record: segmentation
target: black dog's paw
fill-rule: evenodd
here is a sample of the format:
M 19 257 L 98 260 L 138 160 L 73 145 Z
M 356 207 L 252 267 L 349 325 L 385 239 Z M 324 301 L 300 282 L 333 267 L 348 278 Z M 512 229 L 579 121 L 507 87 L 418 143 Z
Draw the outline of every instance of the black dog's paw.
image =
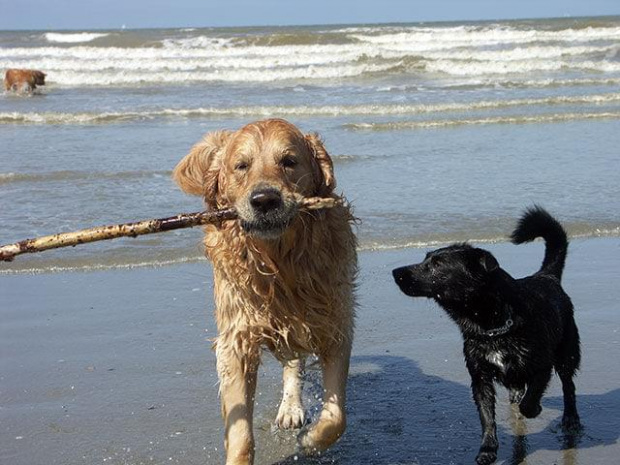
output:
M 480 451 L 476 458 L 476 463 L 479 465 L 489 465 L 495 462 L 497 458 L 497 453 L 494 451 Z
M 583 427 L 581 423 L 578 415 L 570 416 L 564 415 L 561 422 L 561 427 L 562 431 L 566 434 L 573 434 L 573 435 L 581 433 L 583 431 Z
M 519 406 L 520 413 L 527 418 L 535 418 L 541 413 L 542 409 L 541 405 L 539 403 L 533 404 L 529 404 L 521 403 Z
M 523 398 L 523 397 L 525 393 L 525 389 L 511 389 L 510 391 L 509 400 L 511 404 L 519 404 Z

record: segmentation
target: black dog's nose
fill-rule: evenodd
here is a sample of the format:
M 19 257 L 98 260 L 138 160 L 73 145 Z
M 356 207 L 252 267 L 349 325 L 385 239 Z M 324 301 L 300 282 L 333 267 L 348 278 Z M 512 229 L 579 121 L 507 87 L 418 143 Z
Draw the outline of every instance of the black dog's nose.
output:
M 399 267 L 401 268 L 397 268 L 392 271 L 393 277 L 396 282 L 399 283 L 403 281 L 408 271 L 407 267 Z
M 282 198 L 280 192 L 272 188 L 262 189 L 253 192 L 250 199 L 250 204 L 254 210 L 264 213 L 277 209 L 282 205 Z

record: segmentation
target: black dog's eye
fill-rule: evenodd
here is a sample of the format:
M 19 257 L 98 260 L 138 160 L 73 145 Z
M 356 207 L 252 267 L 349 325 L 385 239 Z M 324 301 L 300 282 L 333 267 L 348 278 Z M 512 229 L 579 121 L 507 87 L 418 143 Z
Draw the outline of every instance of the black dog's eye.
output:
M 286 155 L 280 160 L 279 164 L 284 168 L 291 168 L 295 167 L 298 163 L 298 162 L 294 157 L 290 155 Z

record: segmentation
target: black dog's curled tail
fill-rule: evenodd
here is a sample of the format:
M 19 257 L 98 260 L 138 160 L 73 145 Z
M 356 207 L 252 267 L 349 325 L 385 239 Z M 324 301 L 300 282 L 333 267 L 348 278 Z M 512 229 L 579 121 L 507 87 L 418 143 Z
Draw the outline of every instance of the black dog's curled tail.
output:
M 568 243 L 567 235 L 564 229 L 559 222 L 540 206 L 536 205 L 527 209 L 519 221 L 516 228 L 511 236 L 511 241 L 515 244 L 519 244 L 532 241 L 538 237 L 542 237 L 545 240 L 546 246 L 544 259 L 539 273 L 549 274 L 561 279 L 567 253 Z

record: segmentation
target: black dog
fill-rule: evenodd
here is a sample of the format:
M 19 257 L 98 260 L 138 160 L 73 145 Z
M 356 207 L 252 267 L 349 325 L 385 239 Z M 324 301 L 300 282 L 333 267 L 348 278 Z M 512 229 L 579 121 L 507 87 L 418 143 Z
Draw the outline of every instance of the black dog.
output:
M 577 432 L 581 426 L 576 406 L 575 387 L 572 379 L 580 363 L 579 335 L 574 319 L 572 302 L 563 290 L 560 283 L 568 246 L 567 236 L 561 225 L 541 207 L 533 207 L 525 212 L 511 238 L 513 243 L 520 244 L 541 237 L 547 242 L 542 268 L 532 276 L 516 280 L 502 269 L 490 252 L 465 244 L 456 244 L 430 252 L 422 263 L 395 269 L 392 276 L 406 295 L 433 298 L 459 326 L 464 339 L 464 352 L 467 368 L 471 376 L 473 396 L 478 409 L 482 427 L 482 443 L 475 461 L 479 464 L 490 464 L 496 460 L 498 445 L 495 420 L 495 397 L 494 380 L 509 388 L 511 403 L 518 403 L 521 414 L 528 418 L 535 418 L 542 410 L 540 402 L 554 369 L 561 379 L 564 399 L 563 429 L 568 432 Z

